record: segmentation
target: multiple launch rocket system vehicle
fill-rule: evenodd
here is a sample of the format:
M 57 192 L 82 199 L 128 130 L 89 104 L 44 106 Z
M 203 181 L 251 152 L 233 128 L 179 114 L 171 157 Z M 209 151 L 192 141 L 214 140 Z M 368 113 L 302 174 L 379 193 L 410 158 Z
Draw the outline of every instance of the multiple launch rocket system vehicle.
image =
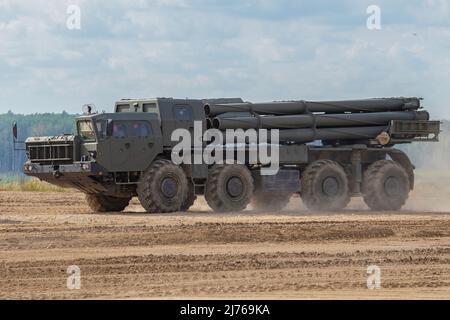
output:
M 216 212 L 235 212 L 243 210 L 251 203 L 255 210 L 283 210 L 293 194 L 299 194 L 306 206 L 312 210 L 329 211 L 340 210 L 346 207 L 352 197 L 361 196 L 371 210 L 400 210 L 414 186 L 414 166 L 406 154 L 394 145 L 421 141 L 438 141 L 440 121 L 431 121 L 429 112 L 422 110 L 421 98 L 399 98 L 312 102 L 308 101 L 294 101 L 263 103 L 244 102 L 241 98 L 196 100 L 164 98 L 148 99 L 126 99 L 116 102 L 114 113 L 88 113 L 76 118 L 77 134 L 46 137 L 31 137 L 26 140 L 27 161 L 24 165 L 24 173 L 62 187 L 75 188 L 85 193 L 88 204 L 96 212 L 124 211 L 132 197 L 136 196 L 148 213 L 164 213 L 189 210 L 198 195 L 204 195 L 210 207 Z M 272 175 L 261 174 L 267 163 L 249 162 L 247 155 L 244 162 L 230 159 L 223 163 L 184 163 L 180 165 L 173 162 L 173 151 L 178 142 L 170 139 L 177 128 L 193 132 L 197 122 L 203 130 L 214 129 L 218 132 L 225 132 L 230 129 L 279 131 L 279 141 L 267 143 L 276 143 L 278 148 L 278 172 Z M 200 141 L 200 148 L 206 148 L 206 141 Z M 189 153 L 194 153 L 196 148 L 193 143 Z M 224 149 L 231 147 L 226 143 Z

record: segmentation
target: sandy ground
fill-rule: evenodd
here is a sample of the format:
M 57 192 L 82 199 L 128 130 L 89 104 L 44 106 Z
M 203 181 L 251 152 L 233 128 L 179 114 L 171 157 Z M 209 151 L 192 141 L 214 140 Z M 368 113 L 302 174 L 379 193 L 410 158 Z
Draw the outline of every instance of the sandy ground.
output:
M 0 192 L 0 298 L 64 299 L 103 298 L 147 299 L 206 298 L 240 299 L 255 298 L 268 299 L 333 298 L 337 299 L 396 298 L 408 299 L 429 298 L 450 299 L 450 193 L 443 197 L 443 188 L 421 190 L 420 185 L 405 210 L 397 213 L 369 212 L 361 201 L 354 201 L 349 209 L 341 213 L 312 214 L 302 207 L 301 199 L 293 199 L 287 211 L 280 213 L 257 213 L 249 210 L 238 214 L 213 214 L 200 198 L 190 212 L 164 215 L 151 215 L 143 213 L 136 200 L 122 214 L 92 214 L 86 206 L 81 193 L 54 193 Z M 81 268 L 81 290 L 67 289 L 67 267 L 75 264 Z M 371 265 L 378 265 L 381 271 L 381 289 L 367 290 L 367 267 Z

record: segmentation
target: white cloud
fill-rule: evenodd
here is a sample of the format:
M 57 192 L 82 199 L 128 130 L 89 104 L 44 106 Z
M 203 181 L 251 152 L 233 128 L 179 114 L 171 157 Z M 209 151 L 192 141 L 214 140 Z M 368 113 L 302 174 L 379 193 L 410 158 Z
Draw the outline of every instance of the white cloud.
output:
M 68 111 L 77 112 L 83 103 L 95 102 L 100 109 L 110 110 L 115 99 L 126 97 L 164 96 L 193 97 L 241 96 L 247 100 L 351 98 L 402 95 L 422 95 L 433 106 L 437 116 L 450 117 L 450 110 L 445 103 L 450 100 L 450 42 L 449 9 L 447 1 L 430 0 L 421 2 L 407 1 L 379 1 L 382 12 L 382 31 L 369 31 L 365 28 L 367 15 L 365 9 L 371 2 L 350 0 L 338 2 L 319 0 L 313 3 L 305 1 L 206 1 L 202 0 L 104 1 L 62 1 L 0 0 L 0 89 L 4 94 L 0 104 L 0 113 L 10 109 L 29 112 L 42 111 L 60 111 L 61 105 Z M 79 4 L 82 11 L 81 31 L 66 30 L 66 9 L 68 4 Z

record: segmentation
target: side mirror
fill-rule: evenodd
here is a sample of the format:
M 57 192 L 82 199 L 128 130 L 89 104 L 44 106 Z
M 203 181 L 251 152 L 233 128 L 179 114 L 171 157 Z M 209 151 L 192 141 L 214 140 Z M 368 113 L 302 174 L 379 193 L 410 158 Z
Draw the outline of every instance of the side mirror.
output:
M 17 123 L 15 122 L 14 121 L 12 129 L 14 141 L 17 141 L 18 135 Z
M 112 136 L 113 132 L 113 123 L 112 119 L 108 119 L 107 122 L 107 135 L 108 137 Z

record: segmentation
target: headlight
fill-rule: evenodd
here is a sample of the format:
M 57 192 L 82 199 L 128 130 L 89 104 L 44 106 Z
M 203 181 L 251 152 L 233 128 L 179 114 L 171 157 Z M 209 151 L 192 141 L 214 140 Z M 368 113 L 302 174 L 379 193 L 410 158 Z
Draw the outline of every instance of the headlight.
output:
M 90 170 L 90 164 L 88 163 L 84 163 L 81 165 L 82 169 L 87 171 Z
M 24 165 L 24 171 L 27 172 L 32 172 L 33 168 L 33 166 L 31 165 Z

